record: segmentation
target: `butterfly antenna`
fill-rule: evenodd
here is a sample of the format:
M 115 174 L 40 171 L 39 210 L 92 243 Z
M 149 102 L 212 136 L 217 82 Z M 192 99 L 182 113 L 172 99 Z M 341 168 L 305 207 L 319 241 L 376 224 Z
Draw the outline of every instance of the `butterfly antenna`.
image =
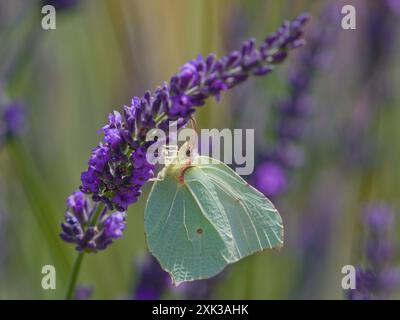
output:
M 193 115 L 190 118 L 190 122 L 191 126 L 196 133 L 198 133 L 198 129 L 197 122 Z

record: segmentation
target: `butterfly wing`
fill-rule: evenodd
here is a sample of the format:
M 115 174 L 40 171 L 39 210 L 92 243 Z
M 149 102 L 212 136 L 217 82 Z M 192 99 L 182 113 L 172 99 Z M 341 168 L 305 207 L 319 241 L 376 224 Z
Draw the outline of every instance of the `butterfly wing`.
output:
M 193 164 L 205 173 L 216 191 L 230 225 L 237 253 L 235 260 L 238 260 L 255 252 L 263 250 L 282 247 L 283 243 L 283 225 L 282 220 L 278 212 L 270 200 L 266 198 L 263 194 L 249 184 L 227 165 L 217 160 L 211 158 L 200 156 Z
M 185 281 L 209 278 L 219 273 L 226 265 L 229 260 L 231 253 L 227 245 L 228 241 L 223 237 L 224 231 L 219 232 L 218 227 L 209 221 L 205 212 L 217 212 L 223 209 L 219 202 L 215 203 L 210 194 L 200 188 L 196 188 L 196 193 L 192 193 L 186 186 L 178 183 L 173 177 L 166 175 L 162 181 L 158 181 L 154 184 L 148 199 L 145 212 L 145 231 L 149 250 L 158 260 L 163 269 L 169 273 L 174 283 L 178 284 Z

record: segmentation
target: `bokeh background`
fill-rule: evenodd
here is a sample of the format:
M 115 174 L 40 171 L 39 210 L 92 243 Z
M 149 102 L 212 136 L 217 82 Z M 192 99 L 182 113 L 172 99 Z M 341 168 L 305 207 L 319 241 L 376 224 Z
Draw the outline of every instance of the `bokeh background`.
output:
M 256 132 L 257 171 L 249 180 L 272 197 L 285 222 L 285 247 L 280 251 L 258 253 L 228 267 L 222 275 L 209 281 L 202 281 L 175 289 L 163 280 L 164 275 L 147 255 L 143 222 L 144 205 L 151 182 L 146 186 L 143 197 L 128 210 L 128 225 L 123 237 L 105 251 L 85 257 L 79 279 L 81 297 L 89 296 L 93 299 L 171 298 L 274 299 L 342 299 L 351 297 L 341 287 L 342 267 L 349 264 L 369 269 L 371 262 L 368 246 L 371 226 L 365 218 L 367 210 L 392 216 L 388 228 L 381 236 L 390 253 L 383 254 L 385 282 L 376 290 L 387 291 L 378 296 L 397 298 L 398 212 L 400 205 L 400 104 L 399 33 L 400 3 L 396 0 L 341 1 L 213 0 L 94 0 L 58 1 L 67 5 L 57 8 L 57 30 L 43 30 L 40 26 L 42 1 L 26 0 L 10 1 L 0 0 L 0 113 L 4 113 L 10 103 L 21 104 L 25 119 L 16 120 L 16 132 L 7 131 L 6 117 L 2 115 L 0 157 L 0 299 L 50 299 L 63 298 L 70 269 L 76 255 L 73 246 L 60 241 L 59 236 L 67 196 L 78 187 L 91 150 L 101 140 L 97 130 L 104 125 L 110 110 L 119 110 L 135 96 L 155 87 L 171 77 L 183 63 L 201 54 L 215 53 L 220 56 L 240 46 L 242 41 L 252 36 L 262 40 L 286 19 L 291 19 L 305 11 L 313 16 L 305 35 L 310 44 L 291 53 L 289 59 L 267 77 L 254 79 L 224 94 L 218 103 L 211 99 L 197 113 L 198 125 L 203 128 L 254 128 Z M 357 11 L 357 30 L 341 29 L 341 7 L 345 4 L 353 4 Z M 287 139 L 290 143 L 290 167 L 275 160 L 272 169 L 267 154 L 281 146 Z M 57 290 L 43 290 L 41 268 L 49 263 L 57 269 Z M 295 103 L 305 107 L 297 118 L 284 111 L 284 103 Z M 141 296 L 138 287 L 145 287 L 150 293 Z M 293 79 L 304 75 L 306 84 Z

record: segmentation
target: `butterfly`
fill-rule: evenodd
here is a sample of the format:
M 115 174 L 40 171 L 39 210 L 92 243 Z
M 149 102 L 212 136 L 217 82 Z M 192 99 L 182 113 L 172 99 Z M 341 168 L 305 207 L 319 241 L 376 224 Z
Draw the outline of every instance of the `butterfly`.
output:
M 250 185 L 226 164 L 215 159 L 199 155 L 186 143 L 180 148 L 176 157 L 160 171 L 148 197 L 144 217 L 146 240 L 150 253 L 156 257 L 162 268 L 170 274 L 173 284 L 178 285 L 183 282 L 210 278 L 221 272 L 226 266 L 254 253 L 267 249 L 283 247 L 283 225 L 282 220 L 276 208 L 263 194 Z

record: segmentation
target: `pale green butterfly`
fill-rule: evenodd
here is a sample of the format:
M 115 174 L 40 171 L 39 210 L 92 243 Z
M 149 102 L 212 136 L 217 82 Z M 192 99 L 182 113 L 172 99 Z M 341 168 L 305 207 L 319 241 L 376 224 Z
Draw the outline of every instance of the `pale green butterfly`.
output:
M 162 268 L 169 273 L 175 286 L 182 282 L 209 278 L 221 272 L 227 265 L 235 262 L 255 252 L 270 248 L 280 248 L 283 244 L 283 228 L 282 219 L 272 203 L 260 192 L 251 186 L 228 166 L 220 161 L 191 152 L 187 143 L 179 150 L 177 158 L 161 170 L 148 198 L 145 211 L 145 231 L 149 250 L 158 260 Z

